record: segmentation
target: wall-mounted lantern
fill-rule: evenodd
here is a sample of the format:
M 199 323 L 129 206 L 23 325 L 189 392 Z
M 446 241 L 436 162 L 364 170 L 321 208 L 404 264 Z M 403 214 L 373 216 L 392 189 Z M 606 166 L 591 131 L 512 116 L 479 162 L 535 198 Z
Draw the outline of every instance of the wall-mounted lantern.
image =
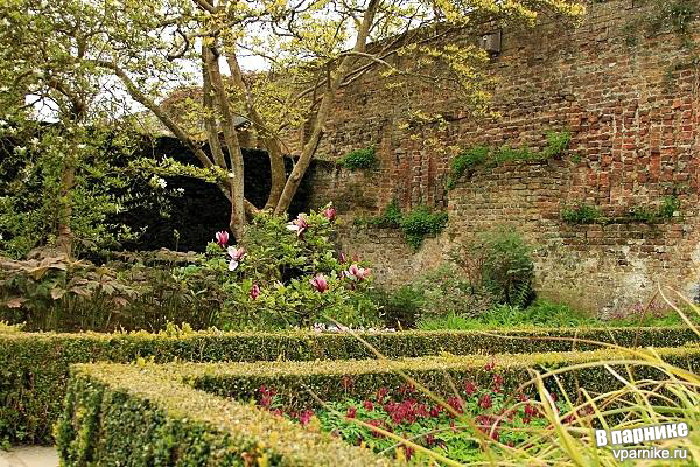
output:
M 480 47 L 484 49 L 488 53 L 492 55 L 498 55 L 501 50 L 501 46 L 502 34 L 500 29 L 492 32 L 486 33 L 481 36 L 480 41 Z

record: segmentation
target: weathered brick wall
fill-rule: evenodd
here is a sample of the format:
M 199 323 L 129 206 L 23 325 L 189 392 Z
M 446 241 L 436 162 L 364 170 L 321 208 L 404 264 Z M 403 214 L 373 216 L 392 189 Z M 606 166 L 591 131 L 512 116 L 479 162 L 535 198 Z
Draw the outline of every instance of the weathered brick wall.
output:
M 522 232 L 537 248 L 537 288 L 545 295 L 554 296 L 594 311 L 619 310 L 651 297 L 658 283 L 673 285 L 690 294 L 700 295 L 700 208 L 700 76 L 696 44 L 700 44 L 700 17 L 689 25 L 690 34 L 683 36 L 666 28 L 650 33 L 653 1 L 620 0 L 591 4 L 581 26 L 572 29 L 553 22 L 529 31 L 503 31 L 503 50 L 490 64 L 489 72 L 501 81 L 494 92 L 493 107 L 502 117 L 491 120 L 467 117 L 448 96 L 425 96 L 426 106 L 440 106 L 454 119 L 443 136 L 465 148 L 477 144 L 544 147 L 546 131 L 567 130 L 574 136 L 564 157 L 541 163 L 509 163 L 494 169 L 482 169 L 449 192 L 445 186 L 450 161 L 410 138 L 416 130 L 403 130 L 395 123 L 401 102 L 371 76 L 341 92 L 318 154 L 322 159 L 335 160 L 352 150 L 374 144 L 381 164 L 371 172 L 352 172 L 336 169 L 315 171 L 313 199 L 320 204 L 332 200 L 350 216 L 378 212 L 395 198 L 405 210 L 422 203 L 449 212 L 449 227 L 438 239 L 429 239 L 418 254 L 397 239 L 400 233 L 348 227 L 343 238 L 346 248 L 374 260 L 380 281 L 393 287 L 442 262 L 449 247 L 469 235 L 505 223 Z M 621 215 L 636 206 L 655 206 L 671 194 L 681 201 L 681 218 L 664 224 L 627 223 L 583 226 L 563 223 L 560 214 L 562 208 L 583 202 L 595 206 L 609 216 Z M 641 31 L 634 40 L 631 31 Z

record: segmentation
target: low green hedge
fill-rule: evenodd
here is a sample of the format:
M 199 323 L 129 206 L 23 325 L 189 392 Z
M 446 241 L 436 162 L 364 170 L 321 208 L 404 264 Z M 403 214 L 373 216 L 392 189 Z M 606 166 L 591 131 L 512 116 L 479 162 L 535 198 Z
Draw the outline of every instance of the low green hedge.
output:
M 142 333 L 126 334 L 78 334 L 28 333 L 0 331 L 0 442 L 39 444 L 52 443 L 51 427 L 58 415 L 70 363 L 105 362 L 128 363 L 139 357 L 152 357 L 156 362 L 185 361 L 200 362 L 289 360 L 293 361 L 362 359 L 374 357 L 372 353 L 352 336 L 344 334 L 320 334 L 305 332 L 275 333 L 254 333 L 178 332 L 155 334 Z M 622 346 L 674 347 L 699 340 L 690 330 L 679 327 L 672 328 L 564 329 L 510 330 L 497 334 L 475 331 L 410 331 L 391 333 L 362 334 L 363 338 L 388 357 L 408 357 L 434 355 L 444 351 L 457 355 L 541 352 L 596 348 L 592 345 L 568 340 L 547 340 L 542 337 L 552 336 L 614 342 Z
M 643 364 L 637 357 L 621 350 L 602 349 L 595 351 L 489 356 L 451 356 L 412 358 L 396 361 L 371 360 L 338 362 L 195 363 L 152 364 L 141 361 L 136 364 L 81 364 L 73 366 L 62 415 L 56 427 L 58 450 L 63 466 L 106 465 L 238 465 L 350 466 L 397 465 L 394 461 L 373 454 L 368 450 L 352 447 L 326 434 L 313 432 L 242 401 L 255 396 L 260 383 L 272 387 L 283 397 L 293 397 L 309 405 L 313 400 L 302 395 L 309 389 L 322 399 L 331 401 L 351 391 L 353 395 L 374 393 L 378 387 L 404 384 L 396 370 L 402 370 L 438 392 L 450 392 L 450 379 L 467 378 L 489 385 L 493 373 L 484 368 L 485 363 L 494 363 L 497 372 L 504 377 L 506 391 L 530 378 L 526 369 L 608 361 L 613 368 L 624 369 L 623 362 L 638 379 L 659 377 L 661 370 Z M 583 387 L 591 391 L 612 391 L 622 384 L 602 365 L 578 368 L 560 380 L 567 391 Z M 700 346 L 658 349 L 657 353 L 667 362 L 691 368 L 700 364 Z
M 63 467 L 94 465 L 191 466 L 262 466 L 351 467 L 370 466 L 385 467 L 403 465 L 388 458 L 375 455 L 370 450 L 352 446 L 326 433 L 316 433 L 248 404 L 239 403 L 196 390 L 157 370 L 147 370 L 136 365 L 103 365 L 77 365 L 67 390 L 63 412 L 56 427 L 57 448 Z
M 282 406 L 290 411 L 317 406 L 318 398 L 325 401 L 341 400 L 348 395 L 360 400 L 375 395 L 378 388 L 385 387 L 391 392 L 408 384 L 396 370 L 402 370 L 433 391 L 447 397 L 454 394 L 453 383 L 460 387 L 468 381 L 479 387 L 492 387 L 495 374 L 502 376 L 504 392 L 513 394 L 525 383 L 533 380 L 532 370 L 541 372 L 583 363 L 640 359 L 621 349 L 599 349 L 594 351 L 559 352 L 536 354 L 504 354 L 497 356 L 482 355 L 421 357 L 387 361 L 368 360 L 354 361 L 224 363 L 197 364 L 193 363 L 167 364 L 163 366 L 169 371 L 187 375 L 185 379 L 195 388 L 241 400 L 258 399 L 261 386 L 274 390 Z M 558 379 L 568 394 L 574 397 L 580 386 L 592 392 L 608 392 L 622 387 L 620 381 L 600 364 L 561 374 Z M 689 345 L 685 347 L 654 349 L 666 362 L 681 368 L 698 368 L 700 364 L 700 346 Z M 634 365 L 635 379 L 666 380 L 667 376 L 658 369 L 647 365 Z M 545 383 L 551 392 L 560 393 L 557 382 L 550 378 Z M 621 373 L 628 377 L 627 371 L 622 369 Z M 532 385 L 529 392 L 536 393 Z

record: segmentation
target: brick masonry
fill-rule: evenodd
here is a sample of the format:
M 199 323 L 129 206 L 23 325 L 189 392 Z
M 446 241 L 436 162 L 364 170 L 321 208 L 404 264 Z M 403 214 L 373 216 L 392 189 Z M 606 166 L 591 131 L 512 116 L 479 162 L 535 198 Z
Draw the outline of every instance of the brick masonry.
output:
M 621 0 L 591 3 L 580 27 L 564 27 L 554 21 L 529 31 L 503 31 L 503 50 L 489 65 L 489 74 L 498 79 L 492 107 L 502 115 L 499 119 L 473 118 L 461 113 L 449 96 L 426 96 L 422 100 L 432 110 L 444 107 L 454 118 L 443 137 L 464 148 L 477 144 L 544 147 L 547 131 L 569 130 L 574 137 L 565 156 L 543 162 L 507 163 L 494 169 L 482 169 L 460 181 L 455 190 L 445 189 L 449 158 L 426 148 L 397 124 L 399 101 L 371 75 L 340 92 L 319 151 L 319 159 L 334 161 L 353 149 L 375 145 L 380 162 L 377 170 L 352 172 L 320 163 L 313 174 L 313 201 L 320 205 L 332 200 L 345 215 L 347 224 L 341 238 L 344 248 L 373 260 L 379 281 L 394 288 L 446 260 L 446 253 L 454 244 L 502 223 L 520 231 L 536 248 L 536 276 L 539 293 L 596 312 L 623 311 L 652 297 L 659 284 L 671 285 L 694 297 L 700 296 L 700 76 L 697 57 L 700 47 L 689 45 L 689 41 L 700 44 L 700 10 L 690 28 L 690 34 L 685 37 L 666 28 L 651 34 L 645 28 L 653 14 L 648 1 Z M 405 210 L 422 203 L 449 212 L 449 226 L 438 238 L 428 239 L 416 254 L 402 241 L 400 232 L 356 227 L 350 221 L 354 216 L 379 213 L 394 198 Z M 561 221 L 561 209 L 581 202 L 596 206 L 609 216 L 620 216 L 635 206 L 656 206 L 669 194 L 681 199 L 681 216 L 665 224 L 617 223 L 606 225 L 571 225 Z

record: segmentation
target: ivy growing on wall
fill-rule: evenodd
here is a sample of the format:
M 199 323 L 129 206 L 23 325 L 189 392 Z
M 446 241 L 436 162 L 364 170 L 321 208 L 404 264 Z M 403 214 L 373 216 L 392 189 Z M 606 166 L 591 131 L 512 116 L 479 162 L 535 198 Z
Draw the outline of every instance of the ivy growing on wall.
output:
M 373 226 L 381 228 L 390 228 L 401 229 L 404 233 L 408 244 L 412 246 L 417 251 L 422 244 L 423 239 L 428 236 L 433 236 L 439 233 L 447 226 L 448 220 L 448 214 L 444 212 L 434 211 L 426 206 L 419 206 L 406 213 L 402 213 L 395 199 L 393 200 L 380 216 L 356 219 L 356 224 Z
M 568 146 L 572 135 L 568 132 L 547 132 L 547 146 L 537 153 L 526 148 L 515 149 L 507 145 L 496 148 L 485 146 L 474 146 L 453 159 L 447 185 L 448 189 L 454 189 L 458 180 L 479 166 L 494 167 L 506 161 L 519 161 L 544 160 L 562 155 Z
M 629 209 L 627 215 L 615 217 L 608 217 L 603 215 L 600 209 L 586 204 L 580 204 L 570 208 L 566 208 L 561 211 L 561 217 L 564 222 L 575 224 L 607 224 L 617 222 L 632 222 L 652 224 L 667 222 L 675 217 L 676 213 L 680 211 L 680 202 L 676 196 L 669 196 L 664 198 L 661 204 L 657 207 L 649 206 L 636 206 Z

